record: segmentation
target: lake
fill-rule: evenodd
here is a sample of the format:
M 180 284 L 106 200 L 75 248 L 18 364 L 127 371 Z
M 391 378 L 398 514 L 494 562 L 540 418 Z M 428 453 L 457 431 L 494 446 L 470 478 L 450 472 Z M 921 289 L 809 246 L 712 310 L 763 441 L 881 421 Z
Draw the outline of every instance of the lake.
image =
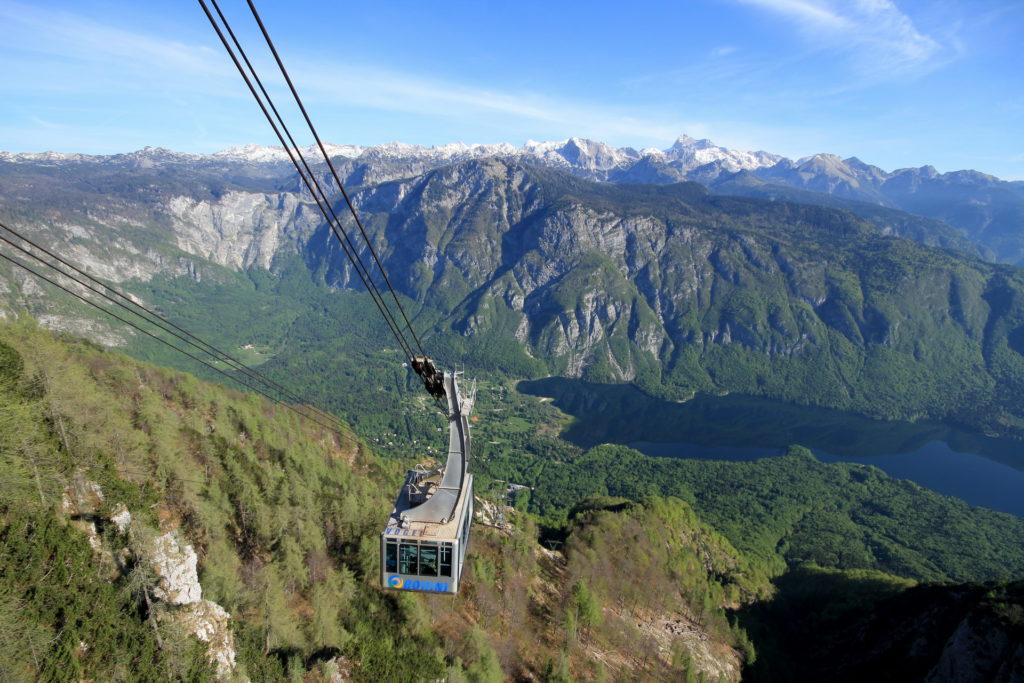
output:
M 720 397 L 700 395 L 684 403 L 656 399 L 629 385 L 606 385 L 561 378 L 519 382 L 519 392 L 553 399 L 554 405 L 574 418 L 561 437 L 585 448 L 602 443 L 626 444 L 650 456 L 705 459 L 750 460 L 779 455 L 788 445 L 799 444 L 811 449 L 817 458 L 826 462 L 856 462 L 877 466 L 892 476 L 907 479 L 943 494 L 958 497 L 970 503 L 1024 517 L 1024 442 L 1012 439 L 986 437 L 945 423 L 884 421 L 835 410 L 790 404 L 758 397 L 731 395 Z

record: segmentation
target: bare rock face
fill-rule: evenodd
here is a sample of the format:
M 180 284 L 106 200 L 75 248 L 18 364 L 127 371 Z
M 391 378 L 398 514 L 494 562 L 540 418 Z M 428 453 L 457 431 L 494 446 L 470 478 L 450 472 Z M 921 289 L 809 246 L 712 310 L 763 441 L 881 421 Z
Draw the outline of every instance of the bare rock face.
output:
M 189 633 L 208 645 L 207 656 L 210 661 L 215 664 L 218 678 L 222 680 L 228 679 L 236 668 L 236 654 L 232 632 L 229 623 L 231 617 L 223 607 L 208 600 L 199 600 L 177 610 L 166 612 L 160 618 L 171 620 L 179 624 Z
M 474 512 L 477 520 L 489 526 L 497 528 L 503 531 L 510 531 L 512 526 L 509 520 L 510 515 L 514 514 L 514 509 L 506 505 L 479 497 L 475 497 L 474 502 Z
M 339 655 L 329 662 L 327 666 L 327 681 L 330 683 L 346 683 L 352 680 L 353 676 L 353 669 L 359 666 L 359 663 Z
M 169 200 L 163 210 L 171 217 L 176 243 L 181 250 L 235 270 L 239 270 L 255 265 L 268 270 L 278 252 L 289 248 L 297 251 L 296 244 L 308 238 L 323 219 L 315 207 L 294 193 L 254 193 L 230 192 L 215 200 L 198 200 L 185 196 L 176 196 Z
M 132 517 L 128 509 L 123 503 L 119 503 L 115 508 L 108 520 L 113 523 L 121 534 L 125 533 L 131 524 Z
M 154 538 L 142 550 L 143 561 L 148 561 L 157 577 L 157 583 L 152 589 L 152 596 L 164 602 L 156 609 L 157 619 L 178 623 L 186 632 L 207 644 L 207 657 L 216 667 L 218 680 L 228 680 L 234 675 L 236 655 L 228 611 L 216 603 L 203 599 L 197 571 L 197 555 L 192 546 L 182 541 L 175 529 Z M 112 523 L 122 534 L 128 532 L 132 523 L 132 515 L 124 503 L 118 503 L 108 515 L 99 516 L 106 497 L 100 486 L 79 473 L 63 493 L 61 508 L 63 513 L 72 519 L 72 524 L 87 536 L 89 544 L 109 570 L 111 581 L 123 572 L 132 553 L 127 547 L 114 554 L 105 547 L 96 524 Z
M 230 678 L 235 668 L 235 650 L 233 636 L 229 626 L 230 616 L 226 610 L 216 603 L 202 599 L 202 592 L 197 573 L 197 556 L 193 548 L 180 539 L 176 530 L 172 530 L 154 539 L 147 557 L 159 579 L 153 593 L 155 597 L 166 602 L 169 608 L 161 610 L 160 619 L 170 620 L 179 624 L 189 633 L 208 645 L 207 658 L 216 665 L 218 678 L 222 680 Z
M 104 501 L 104 495 L 100 486 L 95 482 L 85 479 L 79 472 L 71 485 L 66 487 L 62 495 L 61 508 L 62 513 L 71 517 L 82 517 L 95 515 Z
M 1020 640 L 1020 629 L 1011 627 L 988 615 L 976 615 L 964 618 L 946 643 L 939 660 L 929 673 L 927 679 L 931 683 L 953 681 L 965 683 L 984 683 L 990 681 L 1024 681 L 1024 644 Z
M 172 530 L 155 539 L 148 554 L 150 562 L 160 581 L 154 590 L 155 597 L 175 605 L 185 605 L 199 602 L 202 598 L 202 590 L 198 580 L 197 567 L 197 555 L 192 547 L 181 542 L 176 531 Z

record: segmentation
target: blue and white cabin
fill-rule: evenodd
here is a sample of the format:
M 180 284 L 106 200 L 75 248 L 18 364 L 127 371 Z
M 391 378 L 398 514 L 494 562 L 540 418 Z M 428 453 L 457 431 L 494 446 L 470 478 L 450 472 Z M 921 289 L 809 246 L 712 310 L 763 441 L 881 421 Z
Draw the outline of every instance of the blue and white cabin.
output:
M 445 372 L 444 386 L 449 408 L 449 450 L 446 464 L 430 471 L 420 467 L 409 472 L 381 537 L 381 585 L 387 589 L 448 593 L 457 594 L 469 537 L 473 511 L 472 475 L 467 471 L 471 445 L 468 418 L 473 406 L 475 391 L 467 399 L 458 392 L 457 373 Z

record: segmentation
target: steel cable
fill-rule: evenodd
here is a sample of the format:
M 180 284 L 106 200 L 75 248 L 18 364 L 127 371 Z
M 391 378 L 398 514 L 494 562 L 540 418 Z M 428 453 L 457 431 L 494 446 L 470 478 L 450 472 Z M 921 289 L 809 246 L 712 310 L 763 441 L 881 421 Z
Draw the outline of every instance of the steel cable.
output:
M 298 147 L 283 121 L 282 125 L 293 144 L 290 144 L 267 110 L 267 105 L 281 118 L 267 93 L 267 104 L 261 98 L 237 56 L 232 49 L 204 0 L 199 1 L 210 23 L 231 59 L 245 82 L 274 133 L 282 143 L 289 158 L 319 209 L 334 233 L 360 281 L 366 288 L 402 350 L 410 359 L 415 355 L 410 344 L 402 334 L 398 323 L 385 303 L 379 290 L 369 275 L 370 271 L 361 260 L 345 230 L 330 204 L 326 199 L 326 194 L 311 170 L 308 177 L 303 171 L 302 166 L 308 167 L 303 157 L 301 165 L 293 154 L 293 149 L 299 155 Z M 229 26 L 216 4 L 215 0 L 211 0 L 224 21 L 225 29 L 233 36 Z M 250 68 L 252 67 L 248 57 L 244 57 Z M 253 69 L 253 80 L 258 78 Z M 260 82 L 260 88 L 265 91 Z
M 303 116 L 344 199 L 366 243 L 368 249 L 373 257 L 402 316 L 420 351 L 420 355 L 427 356 L 402 306 L 381 262 L 350 198 L 342 183 L 338 174 L 326 150 L 288 73 L 252 0 L 248 0 L 248 4 L 275 59 Z
M 227 21 L 214 0 L 211 1 L 252 73 L 252 80 L 242 66 L 204 0 L 198 0 L 214 29 L 289 158 L 317 205 L 363 284 L 367 289 L 406 356 L 412 360 L 415 354 L 401 331 L 401 327 L 385 303 L 382 295 L 370 276 L 369 270 L 361 260 L 355 247 L 330 204 L 314 173 L 310 169 L 277 109 L 237 40 Z M 257 80 L 268 102 L 263 101 L 253 85 L 253 80 Z M 268 110 L 269 106 L 281 122 L 281 130 Z M 302 158 L 301 165 L 293 153 L 293 149 Z M 303 173 L 303 165 L 310 174 Z
M 0 227 L 24 242 L 86 278 L 100 287 L 112 293 L 121 300 L 128 302 L 130 306 L 107 295 L 70 274 L 58 268 L 1 235 L 0 240 L 6 243 L 42 264 L 47 266 L 131 313 L 160 328 L 196 349 L 226 363 L 234 369 L 312 411 L 324 419 L 335 422 L 340 426 L 344 424 L 340 419 L 317 406 L 308 404 L 300 397 L 285 387 L 247 366 L 242 362 L 163 317 L 159 314 L 92 276 L 69 262 L 0 222 Z M 136 309 L 143 311 L 146 315 L 141 314 Z
M 129 326 L 149 337 L 161 343 L 237 383 L 294 412 L 302 417 L 338 434 L 351 441 L 352 437 L 337 426 L 326 423 L 314 416 L 303 412 L 296 407 L 271 395 L 259 387 L 251 384 L 234 375 L 227 372 L 160 337 L 80 294 L 35 270 L 31 267 L 8 255 L 0 252 L 0 258 L 5 260 L 87 304 Z M 81 286 L 91 289 L 88 285 L 62 272 L 65 277 L 72 280 Z M 61 272 L 50 264 L 42 263 Z

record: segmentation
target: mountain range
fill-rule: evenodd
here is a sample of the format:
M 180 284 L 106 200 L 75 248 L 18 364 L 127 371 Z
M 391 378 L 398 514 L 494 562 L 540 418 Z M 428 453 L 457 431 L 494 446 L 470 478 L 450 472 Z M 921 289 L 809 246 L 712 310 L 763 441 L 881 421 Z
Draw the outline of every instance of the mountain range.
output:
M 994 431 L 1014 431 L 1024 425 L 1016 396 L 1024 385 L 1024 277 L 1016 268 L 985 261 L 995 248 L 963 227 L 891 207 L 898 199 L 958 216 L 992 214 L 986 228 L 1018 238 L 1024 187 L 972 172 L 938 174 L 928 167 L 887 173 L 854 160 L 821 155 L 796 162 L 765 153 L 740 153 L 684 137 L 666 151 L 619 149 L 575 138 L 563 143 L 425 148 L 395 144 L 371 148 L 329 146 L 392 280 L 452 359 L 527 377 L 550 373 L 607 382 L 631 382 L 656 395 L 684 399 L 696 392 L 742 392 L 848 409 L 878 417 L 955 419 Z M 249 146 L 212 155 L 191 155 L 156 149 L 106 157 L 52 154 L 3 156 L 0 160 L 0 216 L 99 277 L 130 285 L 153 306 L 172 306 L 146 282 L 183 277 L 194 285 L 176 293 L 180 307 L 233 281 L 231 273 L 303 271 L 308 282 L 336 290 L 362 287 L 279 149 Z M 117 344 L 131 343 L 132 332 L 108 327 L 44 292 L 32 278 L 4 264 L 6 312 L 28 309 L 47 324 Z M 265 331 L 270 367 L 288 362 L 287 326 Z M 226 342 L 242 348 L 252 327 L 241 322 Z
M 506 526 L 485 503 L 471 558 L 472 588 L 453 605 L 384 594 L 376 588 L 377 530 L 400 472 L 389 439 L 404 426 L 413 437 L 432 432 L 437 416 L 427 402 L 397 401 L 411 382 L 350 265 L 278 149 L 248 147 L 205 156 L 150 149 L 123 155 L 0 155 L 0 221 L 261 369 L 271 378 L 351 419 L 364 442 L 311 430 L 269 404 L 20 324 L 0 324 L 0 439 L 14 456 L 0 461 L 10 485 L 0 490 L 0 538 L 13 571 L 0 571 L 4 667 L 21 675 L 129 678 L 132 671 L 204 680 L 231 668 L 260 681 L 315 674 L 373 680 L 601 677 L 787 680 L 853 679 L 1015 680 L 1021 670 L 1021 584 L 911 585 L 916 580 L 1004 581 L 1020 574 L 1020 519 L 966 505 L 862 465 L 825 465 L 801 448 L 753 464 L 651 458 L 622 447 L 600 446 L 583 453 L 554 438 L 560 417 L 534 419 L 551 405 L 510 390 L 517 379 L 555 375 L 634 385 L 666 399 L 735 392 L 848 409 L 877 418 L 944 418 L 991 432 L 1024 434 L 1024 271 L 1016 265 L 1022 185 L 971 172 L 939 174 L 928 167 L 887 173 L 851 159 L 820 156 L 794 161 L 683 138 L 667 150 L 619 150 L 584 140 L 511 146 L 329 147 L 382 261 L 425 341 L 446 368 L 464 363 L 486 382 L 478 435 L 480 480 L 527 481 L 517 496 L 545 525 L 523 515 Z M 43 324 L 152 358 L 156 346 L 4 261 L 0 263 L 0 317 L 29 313 Z M 188 601 L 170 604 L 155 538 L 192 566 Z
M 329 144 L 324 146 L 349 185 L 362 186 L 418 175 L 429 170 L 470 160 L 497 157 L 560 169 L 586 179 L 618 183 L 672 183 L 693 179 L 716 192 L 844 207 L 866 217 L 880 215 L 879 207 L 908 212 L 946 224 L 947 238 L 941 245 L 978 250 L 988 258 L 1011 263 L 1024 263 L 1024 244 L 1019 227 L 1024 219 L 1024 181 L 1005 181 L 971 169 L 939 174 L 932 166 L 899 169 L 889 172 L 853 157 L 843 159 L 833 154 L 818 154 L 795 160 L 762 151 L 744 153 L 682 135 L 667 150 L 615 148 L 600 142 L 577 138 L 556 142 L 528 142 L 519 148 L 507 143 L 488 145 L 449 144 L 430 148 L 393 142 L 373 147 Z M 0 163 L 39 165 L 93 164 L 113 168 L 186 168 L 243 175 L 282 183 L 293 174 L 284 148 L 248 145 L 208 155 L 180 153 L 152 147 L 131 153 L 107 156 L 56 153 L 16 154 L 0 152 Z M 881 212 L 888 223 L 900 222 L 898 214 Z M 302 150 L 311 158 L 312 147 Z

